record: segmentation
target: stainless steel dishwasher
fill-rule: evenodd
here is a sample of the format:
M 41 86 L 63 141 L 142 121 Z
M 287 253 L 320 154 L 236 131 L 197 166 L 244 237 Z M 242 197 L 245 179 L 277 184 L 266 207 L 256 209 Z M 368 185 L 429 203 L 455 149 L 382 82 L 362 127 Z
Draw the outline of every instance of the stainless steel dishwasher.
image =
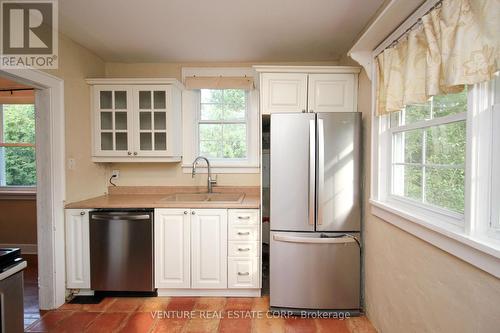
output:
M 153 210 L 129 210 L 121 209 L 119 210 L 97 210 L 90 213 L 90 252 L 91 274 L 91 289 L 98 291 L 154 292 L 153 263 Z

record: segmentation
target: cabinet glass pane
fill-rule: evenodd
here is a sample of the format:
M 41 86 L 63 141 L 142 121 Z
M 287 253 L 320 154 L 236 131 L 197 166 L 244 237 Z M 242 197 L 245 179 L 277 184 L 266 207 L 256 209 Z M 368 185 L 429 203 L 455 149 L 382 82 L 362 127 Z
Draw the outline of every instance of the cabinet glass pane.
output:
M 152 150 L 152 134 L 150 133 L 140 133 L 140 149 L 143 150 Z
M 100 108 L 103 109 L 112 109 L 112 91 L 100 91 Z
M 127 95 L 126 91 L 115 91 L 115 109 L 126 109 L 127 107 Z
M 154 91 L 154 108 L 157 109 L 165 109 L 166 107 L 166 95 L 165 91 Z
M 127 140 L 127 133 L 115 133 L 116 145 L 116 150 L 126 150 L 128 149 Z
M 139 91 L 139 108 L 142 109 L 151 109 L 151 91 Z
M 113 150 L 113 134 L 111 133 L 101 133 L 101 150 Z
M 112 128 L 112 112 L 101 112 L 100 116 L 101 120 L 101 129 L 104 130 L 111 130 Z
M 140 112 L 140 116 L 139 114 L 140 120 L 140 129 L 143 130 L 149 130 L 152 128 L 152 124 L 151 113 L 149 112 Z
M 165 130 L 166 128 L 166 113 L 164 112 L 155 112 L 154 115 L 154 129 L 157 130 Z
M 127 128 L 127 113 L 125 112 L 115 112 L 115 129 L 120 130 L 126 130 Z
M 156 133 L 154 134 L 155 138 L 155 150 L 166 150 L 166 133 Z

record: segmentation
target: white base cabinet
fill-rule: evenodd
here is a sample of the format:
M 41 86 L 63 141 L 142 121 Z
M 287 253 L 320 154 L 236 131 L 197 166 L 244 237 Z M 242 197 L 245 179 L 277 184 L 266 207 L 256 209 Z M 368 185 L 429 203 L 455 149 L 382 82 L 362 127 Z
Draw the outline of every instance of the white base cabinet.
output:
M 156 209 L 154 217 L 154 240 L 155 262 L 155 288 L 189 288 L 191 284 L 190 277 L 191 268 L 190 265 L 191 233 L 190 228 L 191 225 L 190 220 L 189 210 L 183 209 Z
M 89 233 L 89 210 L 79 209 L 65 209 L 65 234 L 66 256 L 66 287 L 70 289 L 90 289 L 90 256 Z
M 246 209 L 242 210 L 226 209 L 155 209 L 155 287 L 159 290 L 159 295 L 182 296 L 256 296 L 260 295 L 261 280 L 260 275 L 260 222 L 258 209 Z

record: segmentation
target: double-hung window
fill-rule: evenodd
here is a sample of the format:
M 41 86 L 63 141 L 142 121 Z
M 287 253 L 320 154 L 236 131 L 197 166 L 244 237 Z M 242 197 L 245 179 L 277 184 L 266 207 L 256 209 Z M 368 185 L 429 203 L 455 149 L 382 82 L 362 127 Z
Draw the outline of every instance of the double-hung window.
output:
M 246 160 L 248 157 L 248 97 L 246 91 L 242 89 L 200 89 L 200 105 L 198 117 L 198 142 L 197 146 L 199 154 L 208 158 L 218 160 Z
M 418 105 L 408 105 L 399 112 L 390 114 L 390 142 L 392 146 L 389 185 L 391 199 L 402 201 L 447 215 L 454 218 L 456 224 L 462 224 L 464 211 L 465 197 L 466 124 L 467 112 L 467 93 L 466 88 L 463 92 L 432 97 L 427 103 Z
M 0 188 L 6 190 L 16 188 L 32 188 L 36 186 L 35 136 L 35 108 L 33 104 L 0 104 Z

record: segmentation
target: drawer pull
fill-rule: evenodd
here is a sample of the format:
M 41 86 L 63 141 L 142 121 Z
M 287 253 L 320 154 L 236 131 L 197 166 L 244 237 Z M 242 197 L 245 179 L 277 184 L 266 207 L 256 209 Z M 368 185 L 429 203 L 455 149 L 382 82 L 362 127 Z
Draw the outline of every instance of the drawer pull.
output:
M 244 252 L 252 250 L 249 248 L 238 248 L 238 251 Z
M 241 276 L 247 276 L 251 274 L 248 272 L 238 272 L 238 275 Z
M 250 218 L 250 216 L 238 216 L 238 219 L 243 220 L 249 220 Z
M 236 234 L 241 235 L 250 235 L 250 232 L 239 232 Z

